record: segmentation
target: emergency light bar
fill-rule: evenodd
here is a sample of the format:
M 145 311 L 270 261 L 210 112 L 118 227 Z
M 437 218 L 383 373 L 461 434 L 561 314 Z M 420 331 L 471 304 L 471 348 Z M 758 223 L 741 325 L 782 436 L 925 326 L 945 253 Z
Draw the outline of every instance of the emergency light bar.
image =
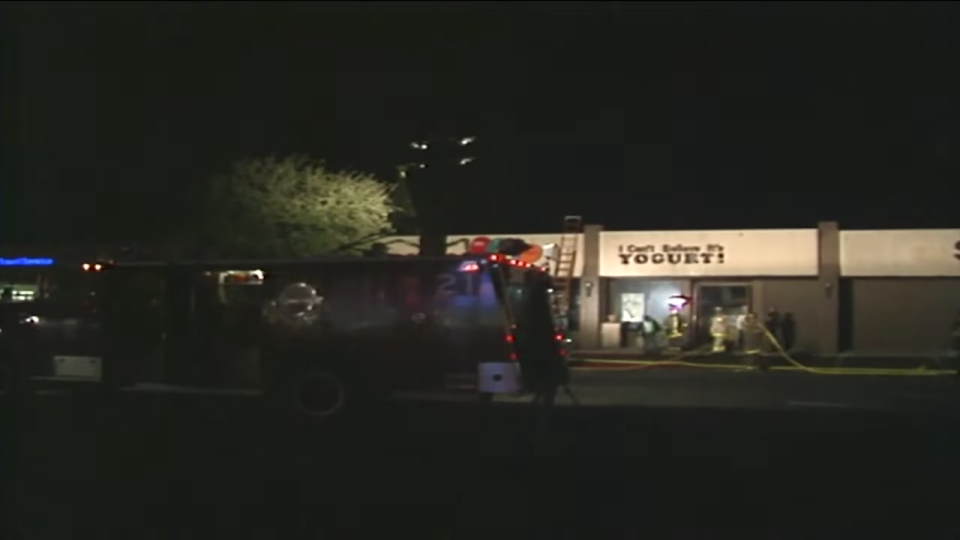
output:
M 484 264 L 488 261 L 494 263 L 504 263 L 510 266 L 522 268 L 529 268 L 544 271 L 544 269 L 527 262 L 497 253 L 487 256 L 486 261 L 466 261 L 460 264 L 459 272 L 475 272 L 480 270 L 480 265 Z
M 0 266 L 19 266 L 23 267 L 40 266 L 50 266 L 54 264 L 54 259 L 50 258 L 31 258 L 21 257 L 19 258 L 0 258 Z
M 472 261 L 468 261 L 461 264 L 459 270 L 461 272 L 474 272 L 479 271 L 480 265 L 476 262 Z

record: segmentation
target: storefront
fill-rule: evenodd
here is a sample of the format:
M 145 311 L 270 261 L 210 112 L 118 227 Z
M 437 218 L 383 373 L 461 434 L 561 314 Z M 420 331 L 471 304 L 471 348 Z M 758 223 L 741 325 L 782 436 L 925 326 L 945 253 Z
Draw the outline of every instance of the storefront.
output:
M 721 231 L 604 231 L 599 225 L 586 226 L 579 242 L 572 314 L 579 319 L 579 342 L 586 349 L 635 347 L 620 329 L 648 317 L 661 323 L 668 316 L 672 297 L 683 296 L 691 300 L 682 312 L 689 326 L 689 345 L 705 340 L 710 319 L 717 308 L 727 317 L 732 338 L 738 317 L 749 310 L 762 318 L 772 308 L 791 321 L 791 348 L 811 353 L 834 354 L 840 352 L 906 354 L 942 354 L 949 346 L 951 330 L 960 312 L 960 230 L 839 231 L 836 223 L 827 222 L 810 229 Z M 552 265 L 553 246 L 560 241 L 560 234 L 501 235 L 523 239 L 536 246 L 527 256 L 539 264 Z M 389 249 L 395 253 L 416 254 L 416 237 L 393 239 Z M 467 253 L 476 235 L 451 237 L 450 253 Z
M 692 301 L 681 313 L 689 325 L 688 344 L 693 345 L 707 340 L 710 319 L 717 310 L 726 317 L 730 341 L 736 340 L 738 318 L 751 311 L 761 315 L 774 307 L 795 322 L 795 348 L 818 349 L 816 326 L 818 307 L 813 299 L 818 288 L 818 229 L 796 230 L 713 231 L 602 231 L 599 240 L 599 275 L 605 295 L 601 303 L 606 325 L 638 322 L 646 316 L 659 322 L 665 320 L 669 313 L 671 296 L 688 296 Z M 630 342 L 610 343 L 609 336 L 603 347 L 630 346 Z
M 840 231 L 840 263 L 842 280 L 840 286 L 840 331 L 841 349 L 869 353 L 941 354 L 950 347 L 950 333 L 960 310 L 960 229 L 935 230 Z

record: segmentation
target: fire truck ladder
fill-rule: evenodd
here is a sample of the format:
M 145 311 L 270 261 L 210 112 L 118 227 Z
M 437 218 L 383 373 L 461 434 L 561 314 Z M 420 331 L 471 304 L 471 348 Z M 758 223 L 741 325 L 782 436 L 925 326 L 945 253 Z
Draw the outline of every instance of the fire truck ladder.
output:
M 572 301 L 572 288 L 578 249 L 579 240 L 583 228 L 581 216 L 564 216 L 563 229 L 558 247 L 557 258 L 554 266 L 553 279 L 555 287 L 554 303 L 555 315 L 562 322 L 565 328 Z

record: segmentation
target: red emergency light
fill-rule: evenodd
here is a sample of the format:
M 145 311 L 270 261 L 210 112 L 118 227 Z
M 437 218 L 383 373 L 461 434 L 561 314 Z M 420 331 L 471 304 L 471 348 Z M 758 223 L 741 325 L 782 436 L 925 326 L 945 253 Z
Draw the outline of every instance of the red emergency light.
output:
M 459 271 L 462 272 L 476 272 L 480 270 L 480 265 L 476 262 L 472 261 L 468 261 L 461 264 Z

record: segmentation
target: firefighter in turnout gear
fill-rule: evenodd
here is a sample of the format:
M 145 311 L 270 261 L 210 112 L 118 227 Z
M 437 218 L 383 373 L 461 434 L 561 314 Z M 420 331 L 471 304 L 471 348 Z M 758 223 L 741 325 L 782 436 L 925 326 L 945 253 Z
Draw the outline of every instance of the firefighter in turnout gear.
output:
M 765 335 L 763 327 L 755 313 L 751 312 L 746 315 L 743 324 L 742 330 L 743 342 L 743 347 L 746 363 L 754 365 L 760 369 L 764 369 L 766 367 L 762 362 L 760 357 Z
M 718 307 L 714 309 L 714 314 L 710 322 L 710 333 L 712 340 L 712 353 L 718 353 L 726 351 L 727 326 L 726 317 L 723 315 L 722 308 Z
M 686 330 L 686 323 L 681 316 L 679 308 L 672 307 L 668 316 L 663 325 L 665 334 L 667 341 L 667 352 L 672 353 L 680 352 L 684 335 Z

